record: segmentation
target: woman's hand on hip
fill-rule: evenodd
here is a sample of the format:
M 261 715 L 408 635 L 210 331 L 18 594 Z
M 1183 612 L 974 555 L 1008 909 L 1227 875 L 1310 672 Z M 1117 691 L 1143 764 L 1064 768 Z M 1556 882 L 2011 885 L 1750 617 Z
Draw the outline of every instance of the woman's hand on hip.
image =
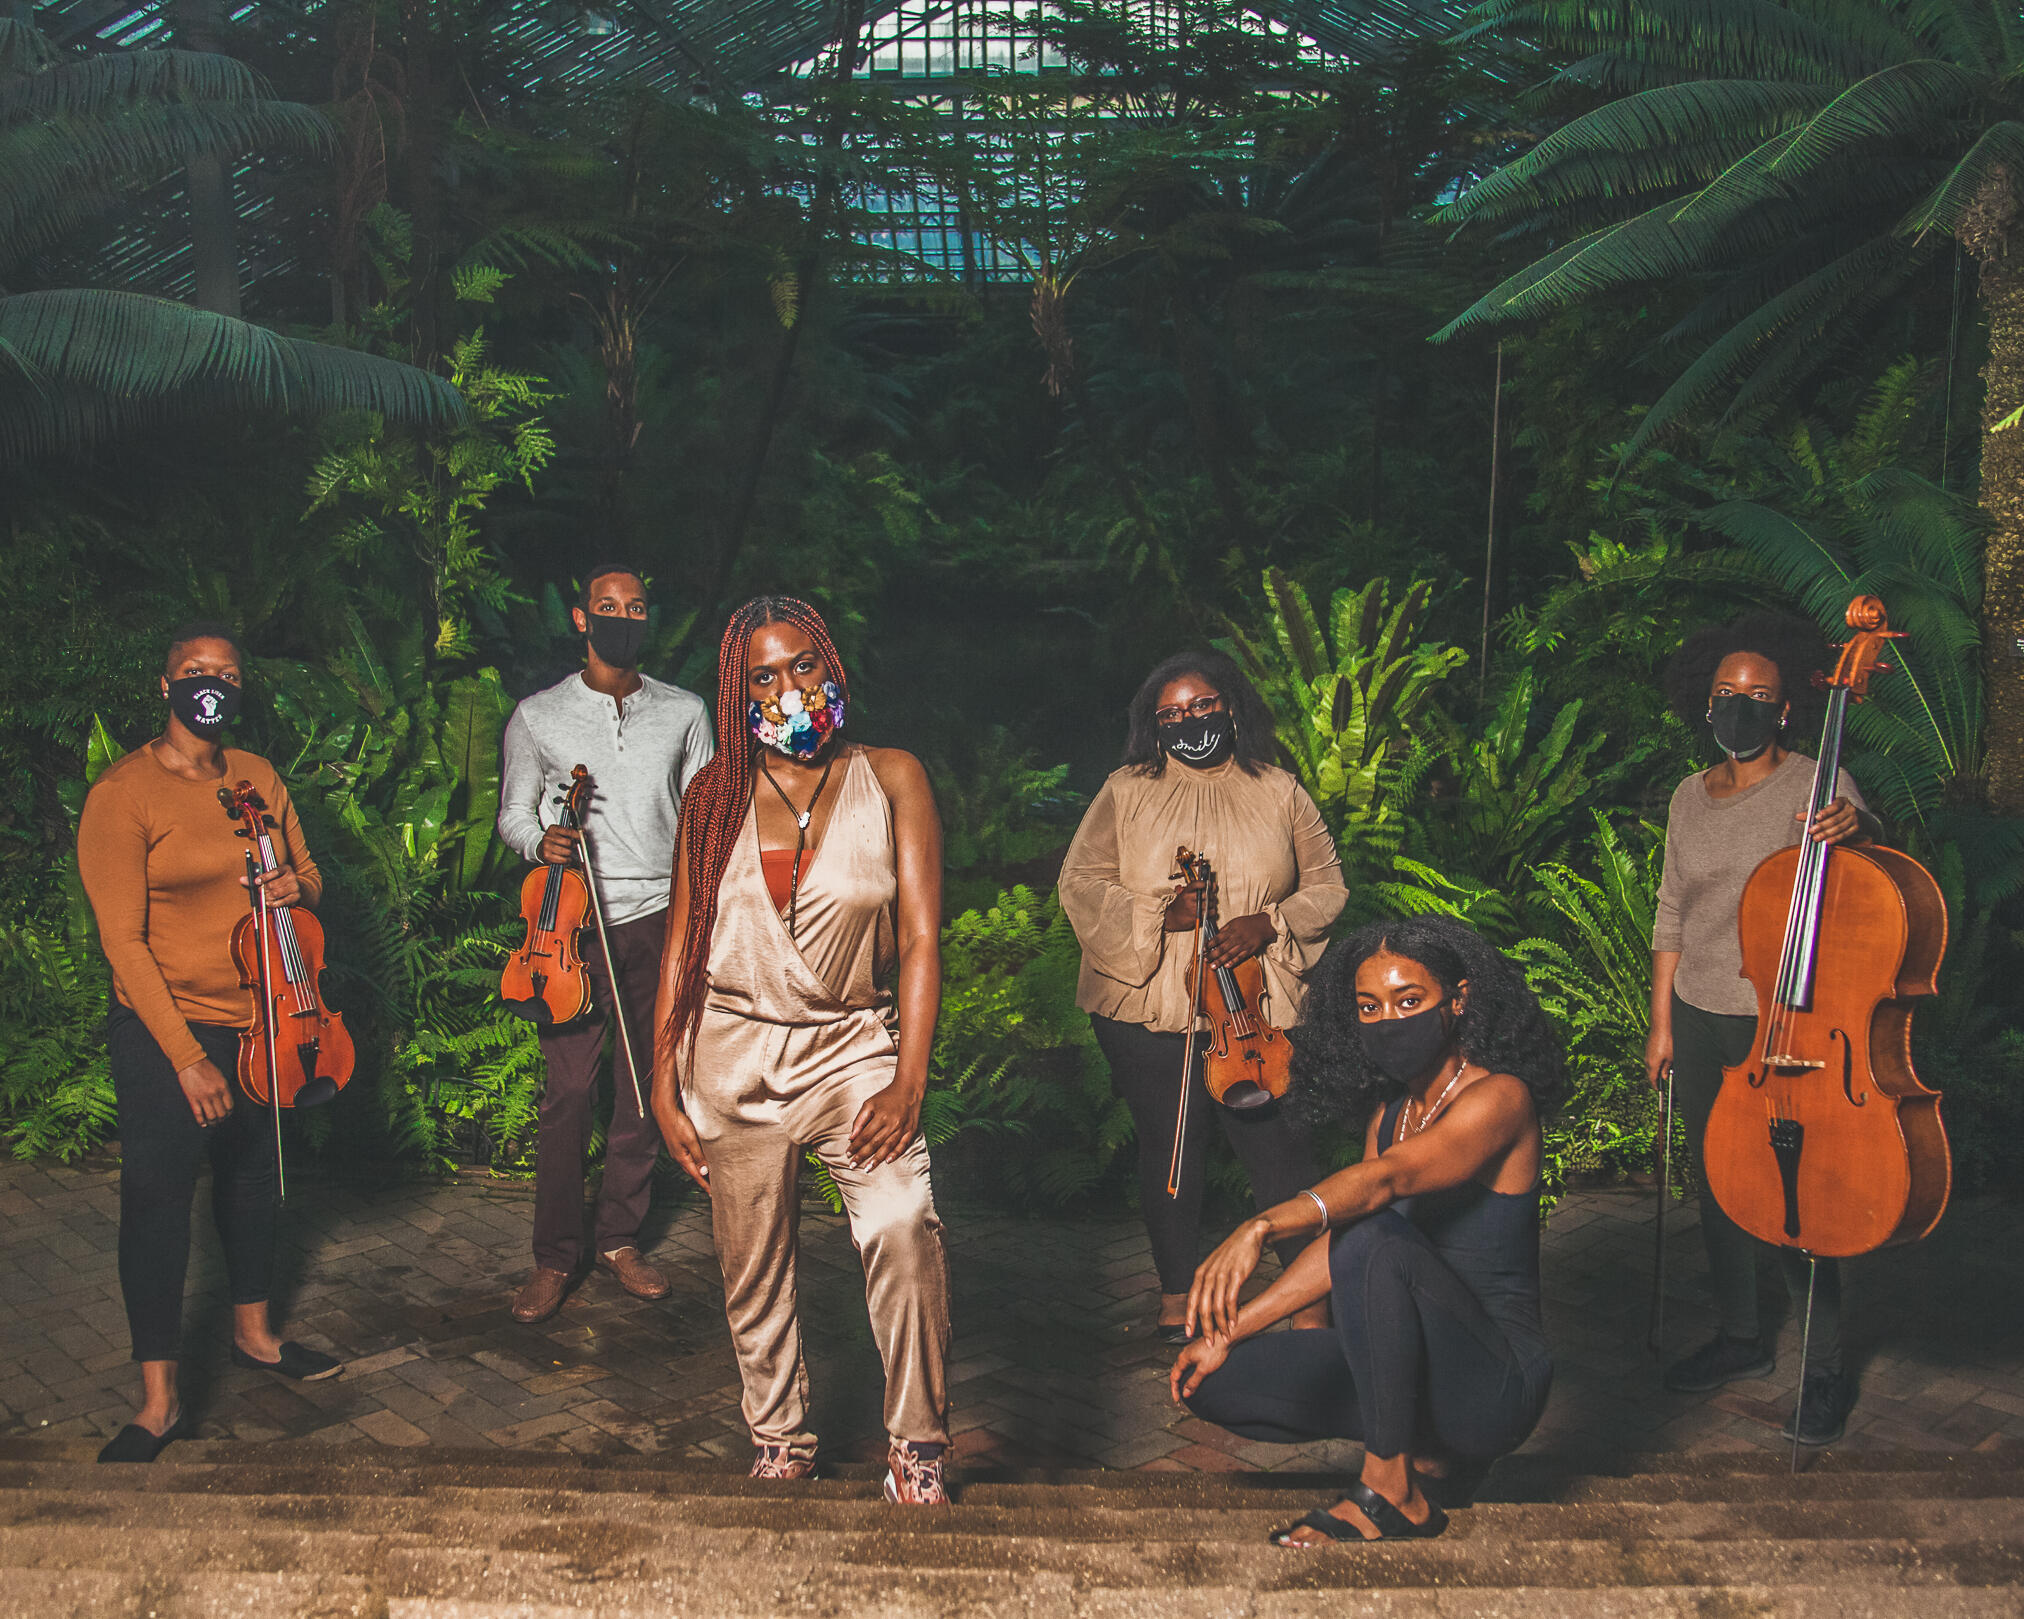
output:
M 1265 1228 L 1263 1221 L 1252 1219 L 1239 1226 L 1198 1268 L 1190 1291 L 1186 1321 L 1190 1333 L 1231 1337 L 1236 1331 L 1242 1287 L 1257 1268 L 1264 1244 Z
M 872 1170 L 896 1159 L 909 1147 L 918 1131 L 922 1100 L 921 1092 L 896 1080 L 864 1102 L 852 1126 L 846 1155 L 852 1165 L 861 1171 Z
M 177 1077 L 196 1121 L 204 1127 L 220 1122 L 230 1114 L 234 1105 L 230 1085 L 221 1071 L 210 1059 L 206 1058 L 179 1071 Z
M 1230 1339 L 1214 1336 L 1198 1335 L 1184 1345 L 1170 1372 L 1170 1389 L 1174 1402 L 1178 1404 L 1193 1394 L 1202 1381 L 1221 1367 L 1227 1358 L 1231 1345 Z
M 701 1144 L 692 1122 L 680 1105 L 679 1092 L 672 1067 L 655 1064 L 650 1105 L 665 1144 L 678 1165 L 706 1194 L 710 1194 L 709 1171 Z

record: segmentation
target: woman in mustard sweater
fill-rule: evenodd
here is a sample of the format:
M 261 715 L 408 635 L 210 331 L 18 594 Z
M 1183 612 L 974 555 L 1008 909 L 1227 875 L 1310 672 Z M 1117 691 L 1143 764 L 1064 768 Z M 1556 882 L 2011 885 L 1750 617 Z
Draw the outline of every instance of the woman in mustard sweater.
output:
M 216 796 L 222 786 L 250 779 L 270 808 L 280 869 L 263 880 L 270 904 L 312 906 L 322 887 L 286 789 L 266 759 L 221 745 L 240 700 L 242 658 L 228 628 L 196 623 L 172 638 L 160 685 L 169 713 L 163 733 L 107 769 L 88 794 L 79 826 L 78 866 L 114 978 L 107 1037 L 122 1148 L 119 1274 L 135 1360 L 141 1363 L 144 1394 L 138 1415 L 100 1452 L 100 1461 L 151 1461 L 188 1426 L 176 1389 L 182 1306 L 197 1172 L 207 1157 L 213 1170 L 212 1208 L 224 1250 L 234 1307 L 234 1361 L 307 1381 L 336 1375 L 340 1361 L 275 1335 L 267 1311 L 275 1238 L 276 1169 L 271 1125 L 235 1082 L 238 1041 L 255 1010 L 230 953 L 230 933 L 248 909 L 245 848 Z

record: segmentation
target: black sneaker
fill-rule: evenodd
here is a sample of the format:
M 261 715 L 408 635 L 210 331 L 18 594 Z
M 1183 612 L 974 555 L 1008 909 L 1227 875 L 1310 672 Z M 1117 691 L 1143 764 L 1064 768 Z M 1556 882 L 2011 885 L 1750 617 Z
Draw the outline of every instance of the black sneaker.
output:
M 1769 1376 L 1775 1367 L 1775 1356 L 1769 1347 L 1758 1339 L 1739 1339 L 1721 1335 L 1669 1367 L 1663 1373 L 1663 1387 L 1674 1392 L 1707 1392 L 1729 1383 Z
M 1787 1420 L 1782 1431 L 1785 1438 L 1807 1446 L 1822 1446 L 1835 1443 L 1843 1437 L 1848 1416 L 1855 1402 L 1856 1386 L 1852 1379 L 1838 1371 L 1808 1372 L 1803 1378 L 1801 1394 L 1792 1417 Z

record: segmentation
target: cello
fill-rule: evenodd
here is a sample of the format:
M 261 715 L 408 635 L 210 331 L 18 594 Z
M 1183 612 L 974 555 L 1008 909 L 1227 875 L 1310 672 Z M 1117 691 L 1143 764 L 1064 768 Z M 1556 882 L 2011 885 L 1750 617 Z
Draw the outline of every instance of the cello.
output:
M 321 925 L 310 912 L 269 904 L 261 878 L 281 869 L 268 829 L 275 824 L 261 796 L 248 780 L 217 792 L 229 818 L 240 823 L 235 835 L 250 840 L 246 860 L 251 909 L 234 927 L 229 945 L 244 988 L 254 991 L 254 1022 L 241 1033 L 236 1072 L 241 1089 L 252 1101 L 273 1109 L 278 1196 L 285 1203 L 285 1172 L 282 1166 L 280 1117 L 282 1108 L 318 1106 L 333 1099 L 354 1075 L 355 1048 L 341 1015 L 327 1004 L 321 993 L 325 943 Z
M 1935 1093 L 1913 1071 L 1909 1039 L 1915 999 L 1934 993 L 1947 936 L 1946 906 L 1936 880 L 1916 861 L 1894 849 L 1815 842 L 1811 824 L 1834 799 L 1847 704 L 1864 698 L 1893 632 L 1880 599 L 1862 595 L 1846 611 L 1852 635 L 1826 684 L 1830 694 L 1804 836 L 1799 844 L 1766 857 L 1745 886 L 1738 917 L 1744 974 L 1757 990 L 1759 1013 L 1750 1053 L 1741 1064 L 1727 1068 L 1704 1134 L 1704 1168 L 1710 1191 L 1733 1222 L 1760 1240 L 1818 1257 L 1847 1257 L 1922 1238 L 1939 1222 L 1949 1198 L 1952 1161 Z

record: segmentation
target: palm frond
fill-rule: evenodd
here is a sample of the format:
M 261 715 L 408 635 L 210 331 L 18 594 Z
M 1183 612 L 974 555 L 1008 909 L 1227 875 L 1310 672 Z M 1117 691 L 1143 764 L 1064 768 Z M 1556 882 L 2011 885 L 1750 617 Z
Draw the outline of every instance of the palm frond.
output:
M 101 290 L 55 290 L 0 297 L 0 461 L 76 447 L 115 425 L 155 411 L 220 405 L 283 411 L 364 410 L 427 428 L 455 426 L 466 418 L 463 399 L 446 380 L 392 360 L 277 334 L 246 322 L 140 294 Z
M 94 116 L 119 103 L 149 98 L 172 98 L 197 102 L 251 100 L 268 96 L 268 85 L 240 60 L 222 54 L 165 48 L 99 53 L 75 60 L 51 60 L 46 66 L 0 82 L 0 122 L 55 116 Z M 5 44 L 0 42 L 0 75 L 9 71 Z

